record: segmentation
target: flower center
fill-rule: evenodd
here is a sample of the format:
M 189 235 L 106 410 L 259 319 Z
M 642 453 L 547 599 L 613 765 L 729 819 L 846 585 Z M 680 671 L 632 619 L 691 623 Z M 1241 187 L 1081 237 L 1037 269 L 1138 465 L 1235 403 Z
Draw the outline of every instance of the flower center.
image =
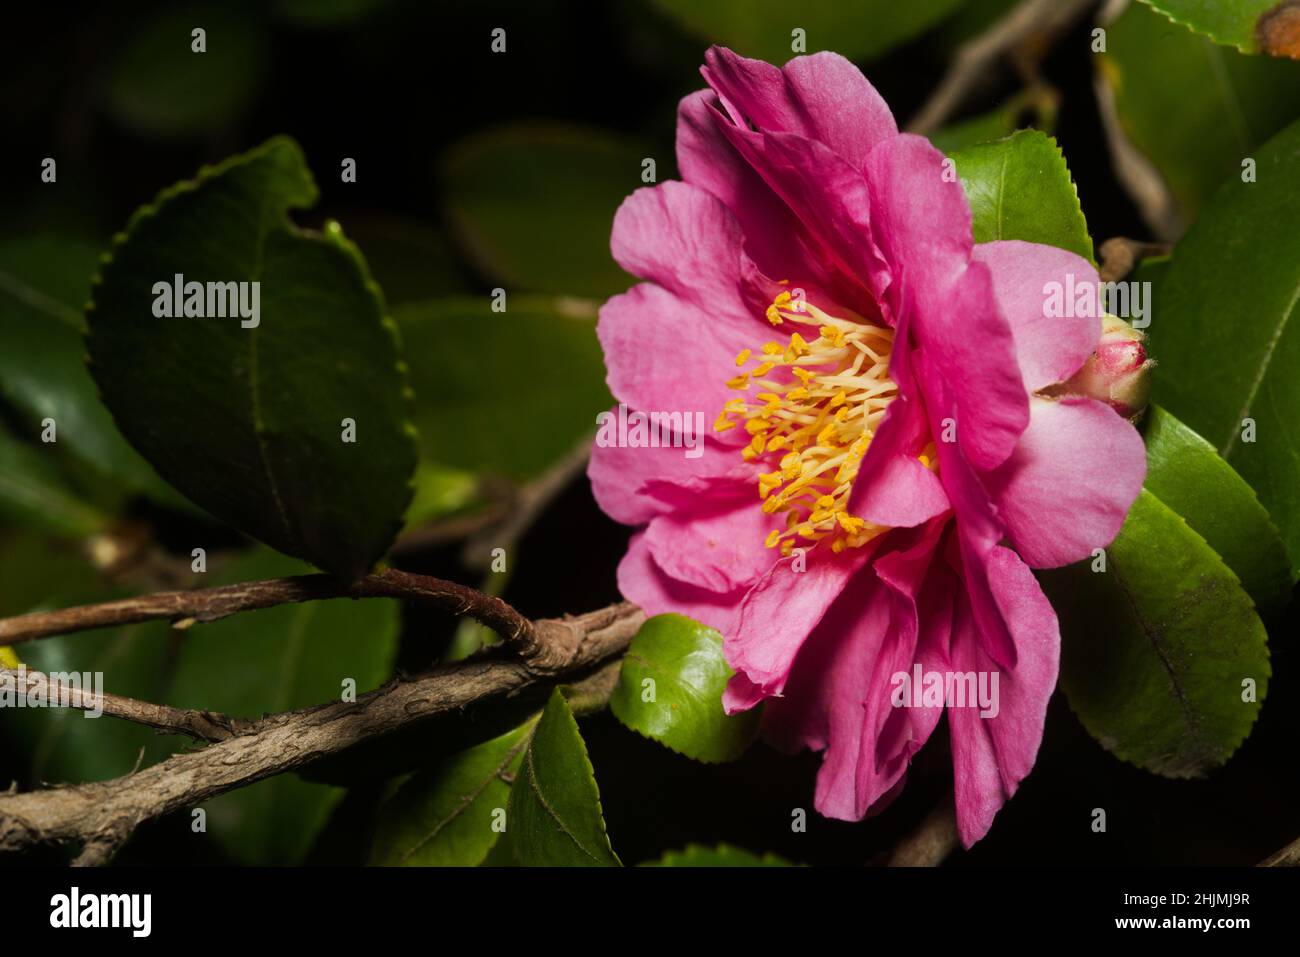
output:
M 728 401 L 713 427 L 720 432 L 742 425 L 753 438 L 741 451 L 745 460 L 770 463 L 775 470 L 760 474 L 758 482 L 763 511 L 773 516 L 784 515 L 785 527 L 772 529 L 764 544 L 789 556 L 800 539 L 815 543 L 828 539 L 833 552 L 864 545 L 888 529 L 848 513 L 847 506 L 856 472 L 897 388 L 887 374 L 894 330 L 859 320 L 834 317 L 783 290 L 765 312 L 774 327 L 785 321 L 815 328 L 819 336 L 809 342 L 796 331 L 785 346 L 769 341 L 757 355 L 747 348 L 736 357 L 736 366 L 745 370 L 727 382 L 728 387 L 747 394 Z

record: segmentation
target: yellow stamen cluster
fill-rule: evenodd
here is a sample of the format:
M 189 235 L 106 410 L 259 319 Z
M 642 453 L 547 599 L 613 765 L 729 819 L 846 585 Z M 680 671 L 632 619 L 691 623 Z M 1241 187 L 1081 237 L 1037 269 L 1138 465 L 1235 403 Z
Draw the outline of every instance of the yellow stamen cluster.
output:
M 741 451 L 745 460 L 770 462 L 775 468 L 759 475 L 759 491 L 764 513 L 784 516 L 784 528 L 773 529 L 764 543 L 788 556 L 798 544 L 812 544 L 826 540 L 833 551 L 862 546 L 888 529 L 847 513 L 847 503 L 861 460 L 897 389 L 887 375 L 894 330 L 862 321 L 830 316 L 811 304 L 782 291 L 765 312 L 774 326 L 786 321 L 816 328 L 818 336 L 810 341 L 795 331 L 785 346 L 773 341 L 762 346 L 758 357 L 748 348 L 736 356 L 736 367 L 754 366 L 726 382 L 729 387 L 747 394 L 728 401 L 713 427 L 720 432 L 742 426 L 751 438 Z

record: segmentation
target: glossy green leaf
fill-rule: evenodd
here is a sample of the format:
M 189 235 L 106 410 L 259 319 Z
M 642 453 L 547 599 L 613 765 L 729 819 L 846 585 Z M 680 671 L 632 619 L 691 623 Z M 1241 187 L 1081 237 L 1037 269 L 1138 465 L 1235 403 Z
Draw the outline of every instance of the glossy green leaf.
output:
M 154 203 L 139 210 L 116 241 L 93 291 L 87 340 L 92 373 L 123 434 L 168 481 L 218 518 L 288 554 L 303 558 L 341 577 L 352 578 L 368 570 L 392 543 L 410 496 L 416 453 L 394 327 L 358 251 L 333 223 L 321 235 L 298 229 L 287 219 L 287 210 L 311 205 L 318 194 L 298 146 L 279 137 L 164 191 Z M 170 283 L 178 273 L 188 282 L 260 282 L 260 322 L 246 329 L 241 318 L 155 317 L 155 283 Z M 355 422 L 355 442 L 343 442 L 344 419 Z
M 978 145 L 954 152 L 952 158 L 972 209 L 974 238 L 977 243 L 1012 239 L 1054 245 L 1092 260 L 1093 248 L 1076 189 L 1055 139 L 1035 130 L 1025 130 L 993 143 Z
M 255 5 L 232 2 L 199 2 L 166 5 L 140 28 L 128 34 L 130 40 L 116 55 L 102 92 L 107 110 L 115 119 L 137 131 L 159 138 L 180 138 L 208 133 L 230 123 L 251 104 L 268 66 L 269 36 Z M 205 29 L 206 52 L 192 50 L 194 28 Z
M 1217 43 L 1231 45 L 1246 53 L 1266 53 L 1274 56 L 1300 58 L 1300 5 L 1293 0 L 1140 0 L 1180 25 L 1210 38 Z
M 611 712 L 626 726 L 686 756 L 703 762 L 721 762 L 739 759 L 757 734 L 760 711 L 756 709 L 732 716 L 725 715 L 721 702 L 722 693 L 733 672 L 727 665 L 722 652 L 722 637 L 717 631 L 678 614 L 662 614 L 647 620 L 633 639 L 622 664 L 618 683 L 610 699 Z
M 620 862 L 611 847 L 606 832 L 594 773 L 576 722 L 561 692 L 556 688 L 544 710 L 511 790 L 507 813 L 507 838 L 511 858 L 522 866 L 618 866 Z
M 1206 438 L 1253 488 L 1279 528 L 1288 547 L 1293 571 L 1300 565 L 1300 458 L 1296 453 L 1296 423 L 1300 415 L 1300 234 L 1300 123 L 1294 123 L 1258 152 L 1257 183 L 1232 182 L 1218 193 L 1177 248 L 1160 286 L 1159 317 L 1148 330 L 1151 353 L 1158 359 L 1155 394 L 1161 404 Z
M 1266 693 L 1270 670 L 1266 631 L 1235 575 L 1187 523 L 1149 491 L 1141 492 L 1121 532 L 1107 551 L 1105 571 L 1092 571 L 1092 561 L 1040 574 L 1042 583 L 1060 619 L 1062 631 L 1061 682 L 1072 707 L 1093 736 L 1117 757 L 1169 777 L 1196 777 L 1225 762 L 1249 734 Z
M 598 131 L 563 126 L 523 125 L 479 133 L 452 146 L 444 159 L 442 172 L 447 206 L 455 236 L 483 274 L 511 291 L 515 290 L 601 297 L 627 288 L 634 282 L 612 259 L 609 240 L 614 213 L 625 198 L 643 183 L 641 162 L 651 154 L 645 149 Z M 657 174 L 660 179 L 670 175 L 667 157 L 659 157 Z
M 588 300 L 538 296 L 508 295 L 506 312 L 492 312 L 489 297 L 447 299 L 401 307 L 394 312 L 402 331 L 417 399 L 416 418 L 422 445 L 422 460 L 462 469 L 491 472 L 517 479 L 533 476 L 566 454 L 596 427 L 596 416 L 613 402 L 604 383 L 605 371 L 601 349 L 595 334 L 596 305 Z
M 679 851 L 666 852 L 658 861 L 648 862 L 640 866 L 655 867 L 783 867 L 796 866 L 775 854 L 767 853 L 761 855 L 725 844 L 720 844 L 715 847 L 708 847 L 697 845 L 690 845 Z
M 55 420 L 60 448 L 68 450 L 101 475 L 110 475 L 131 491 L 143 491 L 170 505 L 180 499 L 124 440 L 101 402 L 84 364 L 83 309 L 89 297 L 91 280 L 98 266 L 99 246 L 74 238 L 38 237 L 0 242 L 0 340 L 0 387 L 6 400 L 22 413 L 29 438 L 39 435 L 44 418 Z
M 273 607 L 196 626 L 186 634 L 168 702 L 179 707 L 203 708 L 249 718 L 339 700 L 349 681 L 358 695 L 381 684 L 389 674 L 396 648 L 400 612 L 396 602 L 376 599 L 358 600 L 341 599 Z M 306 852 L 342 790 L 305 781 L 293 774 L 284 774 L 206 802 L 209 834 L 240 862 L 249 864 L 294 863 Z M 228 567 L 208 585 L 249 581 L 309 572 L 305 565 L 259 549 Z
M 722 43 L 740 54 L 780 64 L 792 57 L 792 32 L 796 27 L 805 30 L 806 53 L 831 49 L 853 60 L 878 56 L 942 20 L 959 7 L 963 0 L 913 0 L 904 4 L 894 0 L 804 0 L 795 6 L 784 0 L 653 0 L 654 6 L 701 40 Z
M 84 537 L 104 529 L 109 523 L 109 517 L 76 493 L 68 484 L 60 469 L 55 444 L 29 444 L 13 436 L 0 425 L 0 518 L 25 526 L 73 537 Z
M 1207 441 L 1163 409 L 1155 405 L 1147 411 L 1143 426 L 1149 460 L 1145 487 L 1180 516 L 1220 555 L 1261 610 L 1276 609 L 1286 603 L 1291 590 L 1290 567 L 1286 549 L 1267 513 L 1248 484 L 1222 459 Z
M 504 823 L 509 794 L 536 725 L 536 718 L 492 740 L 451 756 L 432 767 L 413 774 L 381 808 L 370 863 L 388 866 L 475 866 L 482 863 L 499 837 L 498 822 Z
M 1175 201 L 1173 226 L 1184 228 L 1224 180 L 1241 176 L 1243 160 L 1300 112 L 1300 63 L 1243 55 L 1188 32 L 1136 2 L 1107 28 L 1107 51 L 1098 60 L 1099 75 L 1113 94 L 1115 109 L 1124 134 L 1139 153 L 1152 163 Z

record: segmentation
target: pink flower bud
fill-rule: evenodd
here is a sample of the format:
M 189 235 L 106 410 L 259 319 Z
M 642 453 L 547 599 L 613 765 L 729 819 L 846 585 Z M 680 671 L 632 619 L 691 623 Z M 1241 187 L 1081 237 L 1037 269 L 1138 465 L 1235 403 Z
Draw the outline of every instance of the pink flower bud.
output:
M 1063 391 L 1068 394 L 1084 395 L 1106 403 L 1119 414 L 1131 420 L 1136 420 L 1146 408 L 1150 390 L 1150 371 L 1156 363 L 1146 356 L 1145 335 L 1120 318 L 1107 314 L 1103 318 L 1102 334 L 1093 353 L 1075 375 L 1066 382 Z

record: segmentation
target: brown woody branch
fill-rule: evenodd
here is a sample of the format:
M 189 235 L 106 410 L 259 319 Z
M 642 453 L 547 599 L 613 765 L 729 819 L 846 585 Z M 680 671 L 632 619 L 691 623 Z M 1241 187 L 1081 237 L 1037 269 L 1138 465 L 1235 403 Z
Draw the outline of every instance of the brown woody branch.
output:
M 169 620 L 179 625 L 216 620 L 236 613 L 290 603 L 337 598 L 396 598 L 427 602 L 458 615 L 467 615 L 498 632 L 507 643 L 525 656 L 542 651 L 534 624 L 501 600 L 465 586 L 435 578 L 388 569 L 345 584 L 325 574 L 292 577 L 195 590 L 167 592 L 103 603 L 27 614 L 0 620 L 0 646 L 49 636 L 155 620 Z
M 516 659 L 479 658 L 442 667 L 421 676 L 394 681 L 351 702 L 340 702 L 269 716 L 234 729 L 230 736 L 196 752 L 175 755 L 154 766 L 114 780 L 0 796 L 0 852 L 21 850 L 37 844 L 78 843 L 82 849 L 74 864 L 104 864 L 140 823 L 196 805 L 220 794 L 290 770 L 425 719 L 489 699 L 515 695 L 530 687 L 581 675 L 624 651 L 645 616 L 634 606 L 624 603 L 580 616 L 530 622 L 503 603 L 463 587 L 387 571 L 341 590 L 327 589 L 317 576 L 137 600 L 53 613 L 53 617 L 25 616 L 24 633 L 28 637 L 151 618 L 216 617 L 246 608 L 339 595 L 428 598 L 440 604 L 461 609 L 501 632 L 521 653 Z

